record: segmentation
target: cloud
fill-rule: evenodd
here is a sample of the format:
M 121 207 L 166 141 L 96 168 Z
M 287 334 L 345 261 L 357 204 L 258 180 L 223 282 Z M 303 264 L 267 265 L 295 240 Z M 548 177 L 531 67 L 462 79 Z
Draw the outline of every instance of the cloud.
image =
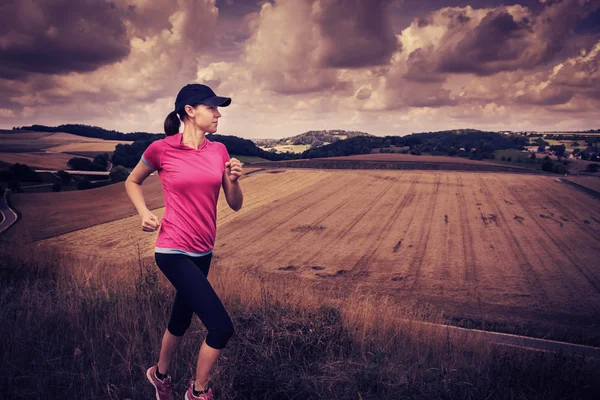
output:
M 92 0 L 57 0 L 53 1 L 9 0 L 3 4 L 0 16 L 0 77 L 11 79 L 21 78 L 32 73 L 55 74 L 60 73 L 93 71 L 101 66 L 123 59 L 129 52 L 129 42 L 125 25 L 120 12 L 111 2 Z
M 292 94 L 330 90 L 338 85 L 336 68 L 357 68 L 387 64 L 399 44 L 392 30 L 388 10 L 393 1 L 389 0 L 378 0 L 367 3 L 356 0 L 277 0 L 273 3 L 265 3 L 253 24 L 254 30 L 245 44 L 244 60 L 253 71 L 256 80 L 269 89 L 279 93 Z
M 313 14 L 322 38 L 319 48 L 317 57 L 321 65 L 326 67 L 347 68 L 353 68 L 388 64 L 391 56 L 398 48 L 399 44 L 392 28 L 389 16 L 389 8 L 393 0 L 374 0 L 367 2 L 359 0 L 319 0 L 314 3 Z
M 402 34 L 401 40 L 409 55 L 407 61 L 409 65 L 408 79 L 423 81 L 425 77 L 437 74 L 460 73 L 471 73 L 483 76 L 492 75 L 503 71 L 526 70 L 534 69 L 554 59 L 558 54 L 568 52 L 571 41 L 570 33 L 578 19 L 583 18 L 600 7 L 600 3 L 587 0 L 565 0 L 550 2 L 537 14 L 528 8 L 517 5 L 483 9 L 474 9 L 468 6 L 463 8 L 445 8 L 432 12 L 425 17 L 414 21 Z
M 95 70 L 88 72 L 73 72 L 48 76 L 32 73 L 22 80 L 0 79 L 0 88 L 6 93 L 13 108 L 17 105 L 39 108 L 36 116 L 41 117 L 56 112 L 54 106 L 71 105 L 86 106 L 86 114 L 72 113 L 77 118 L 93 118 L 105 114 L 108 109 L 114 109 L 116 113 L 141 112 L 148 103 L 153 103 L 167 97 L 173 102 L 178 90 L 184 85 L 194 80 L 198 62 L 202 62 L 203 51 L 209 48 L 214 41 L 214 34 L 218 12 L 214 5 L 214 0 L 180 0 L 169 3 L 177 7 L 172 8 L 172 13 L 166 16 L 169 28 L 146 30 L 147 36 L 141 35 L 141 31 L 130 22 L 126 21 L 129 37 L 129 52 L 128 57 L 109 64 L 98 66 Z M 120 4 L 131 13 L 140 11 L 131 4 Z M 19 111 L 25 113 L 25 107 Z M 0 107 L 4 103 L 0 99 Z

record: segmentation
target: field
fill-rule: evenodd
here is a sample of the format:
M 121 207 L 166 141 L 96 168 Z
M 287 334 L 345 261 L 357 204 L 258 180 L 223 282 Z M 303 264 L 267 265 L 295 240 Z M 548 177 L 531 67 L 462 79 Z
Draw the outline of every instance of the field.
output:
M 490 165 L 489 161 L 481 161 L 460 157 L 440 156 L 422 155 L 379 153 L 375 153 L 373 154 L 368 154 L 348 156 L 321 158 L 317 158 L 313 160 L 338 160 L 361 161 L 388 161 L 411 162 L 425 162 L 448 163 L 455 163 L 479 165 Z
M 600 177 L 568 177 L 567 180 L 588 188 L 595 191 L 600 193 Z
M 66 133 L 28 132 L 17 132 L 15 133 L 0 133 L 0 151 L 3 157 L 0 157 L 0 161 L 11 162 L 6 153 L 38 153 L 44 150 L 56 155 L 48 155 L 47 158 L 36 158 L 32 161 L 38 163 L 45 160 L 44 165 L 34 165 L 41 168 L 56 168 L 50 165 L 55 165 L 62 164 L 62 156 L 55 153 L 74 153 L 78 152 L 100 154 L 104 152 L 113 152 L 117 144 L 131 144 L 131 141 L 111 141 L 94 138 L 90 138 Z M 23 156 L 30 159 L 33 156 Z M 20 157 L 16 155 L 12 157 Z
M 40 152 L 36 153 L 0 153 L 0 160 L 5 163 L 10 164 L 18 163 L 25 164 L 33 168 L 42 169 L 54 169 L 58 170 L 63 169 L 67 169 L 67 162 L 74 156 L 60 153 Z
M 309 149 L 311 145 L 279 145 L 270 148 L 266 148 L 262 147 L 261 148 L 266 151 L 270 151 L 271 149 L 275 149 L 277 153 L 283 153 L 287 152 L 294 153 L 301 153 Z
M 278 281 L 309 281 L 320 287 L 343 291 L 358 287 L 366 293 L 377 293 L 399 304 L 416 301 L 452 323 L 596 344 L 600 344 L 600 272 L 597 261 L 600 256 L 600 210 L 595 199 L 549 177 L 537 175 L 428 171 L 276 171 L 247 176 L 243 182 L 245 205 L 239 213 L 230 212 L 222 198 L 218 213 L 218 236 L 215 253 L 220 265 L 251 272 Z M 60 230 L 51 224 L 75 213 L 56 209 L 50 222 L 38 228 L 37 237 L 50 237 L 77 227 L 81 230 L 46 240 L 84 255 L 96 254 L 110 262 L 135 262 L 138 244 L 142 256 L 151 256 L 156 233 L 143 233 L 139 227 L 139 216 L 122 219 L 110 207 L 98 208 L 101 199 L 96 195 L 96 207 L 87 205 L 88 221 L 64 222 Z M 14 195 L 16 208 L 26 215 L 37 207 Z M 120 194 L 111 204 L 123 207 L 127 200 Z M 27 223 L 30 227 L 43 216 L 39 213 Z M 162 208 L 155 213 L 162 218 Z

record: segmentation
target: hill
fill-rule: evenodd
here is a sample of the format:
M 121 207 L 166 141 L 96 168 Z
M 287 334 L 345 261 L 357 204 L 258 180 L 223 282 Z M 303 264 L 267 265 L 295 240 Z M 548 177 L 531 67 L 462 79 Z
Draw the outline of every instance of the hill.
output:
M 343 140 L 358 137 L 373 136 L 368 133 L 357 131 L 333 130 L 311 130 L 295 136 L 281 139 L 258 139 L 253 141 L 264 150 L 280 153 L 286 152 L 295 153 L 301 153 L 309 149 L 316 148 Z

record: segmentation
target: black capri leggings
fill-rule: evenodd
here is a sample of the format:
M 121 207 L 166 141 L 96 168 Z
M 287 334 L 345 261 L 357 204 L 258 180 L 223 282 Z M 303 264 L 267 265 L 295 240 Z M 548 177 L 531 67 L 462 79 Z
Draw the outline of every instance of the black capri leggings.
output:
M 233 324 L 223 305 L 207 279 L 211 260 L 212 254 L 199 257 L 194 257 L 183 254 L 175 254 L 155 253 L 155 260 L 160 269 L 177 290 L 168 326 L 169 332 L 176 336 L 183 336 L 191 324 L 192 314 L 196 313 L 208 331 L 206 342 L 210 347 L 217 349 L 223 349 L 234 332 Z

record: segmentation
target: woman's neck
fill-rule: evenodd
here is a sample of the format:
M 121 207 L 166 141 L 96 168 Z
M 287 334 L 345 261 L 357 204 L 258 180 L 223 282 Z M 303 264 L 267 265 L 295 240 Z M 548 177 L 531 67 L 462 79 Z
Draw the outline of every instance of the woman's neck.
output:
M 182 136 L 182 144 L 193 148 L 197 150 L 204 141 L 205 139 L 205 132 L 199 129 L 195 126 L 190 124 L 184 125 L 184 130 Z

